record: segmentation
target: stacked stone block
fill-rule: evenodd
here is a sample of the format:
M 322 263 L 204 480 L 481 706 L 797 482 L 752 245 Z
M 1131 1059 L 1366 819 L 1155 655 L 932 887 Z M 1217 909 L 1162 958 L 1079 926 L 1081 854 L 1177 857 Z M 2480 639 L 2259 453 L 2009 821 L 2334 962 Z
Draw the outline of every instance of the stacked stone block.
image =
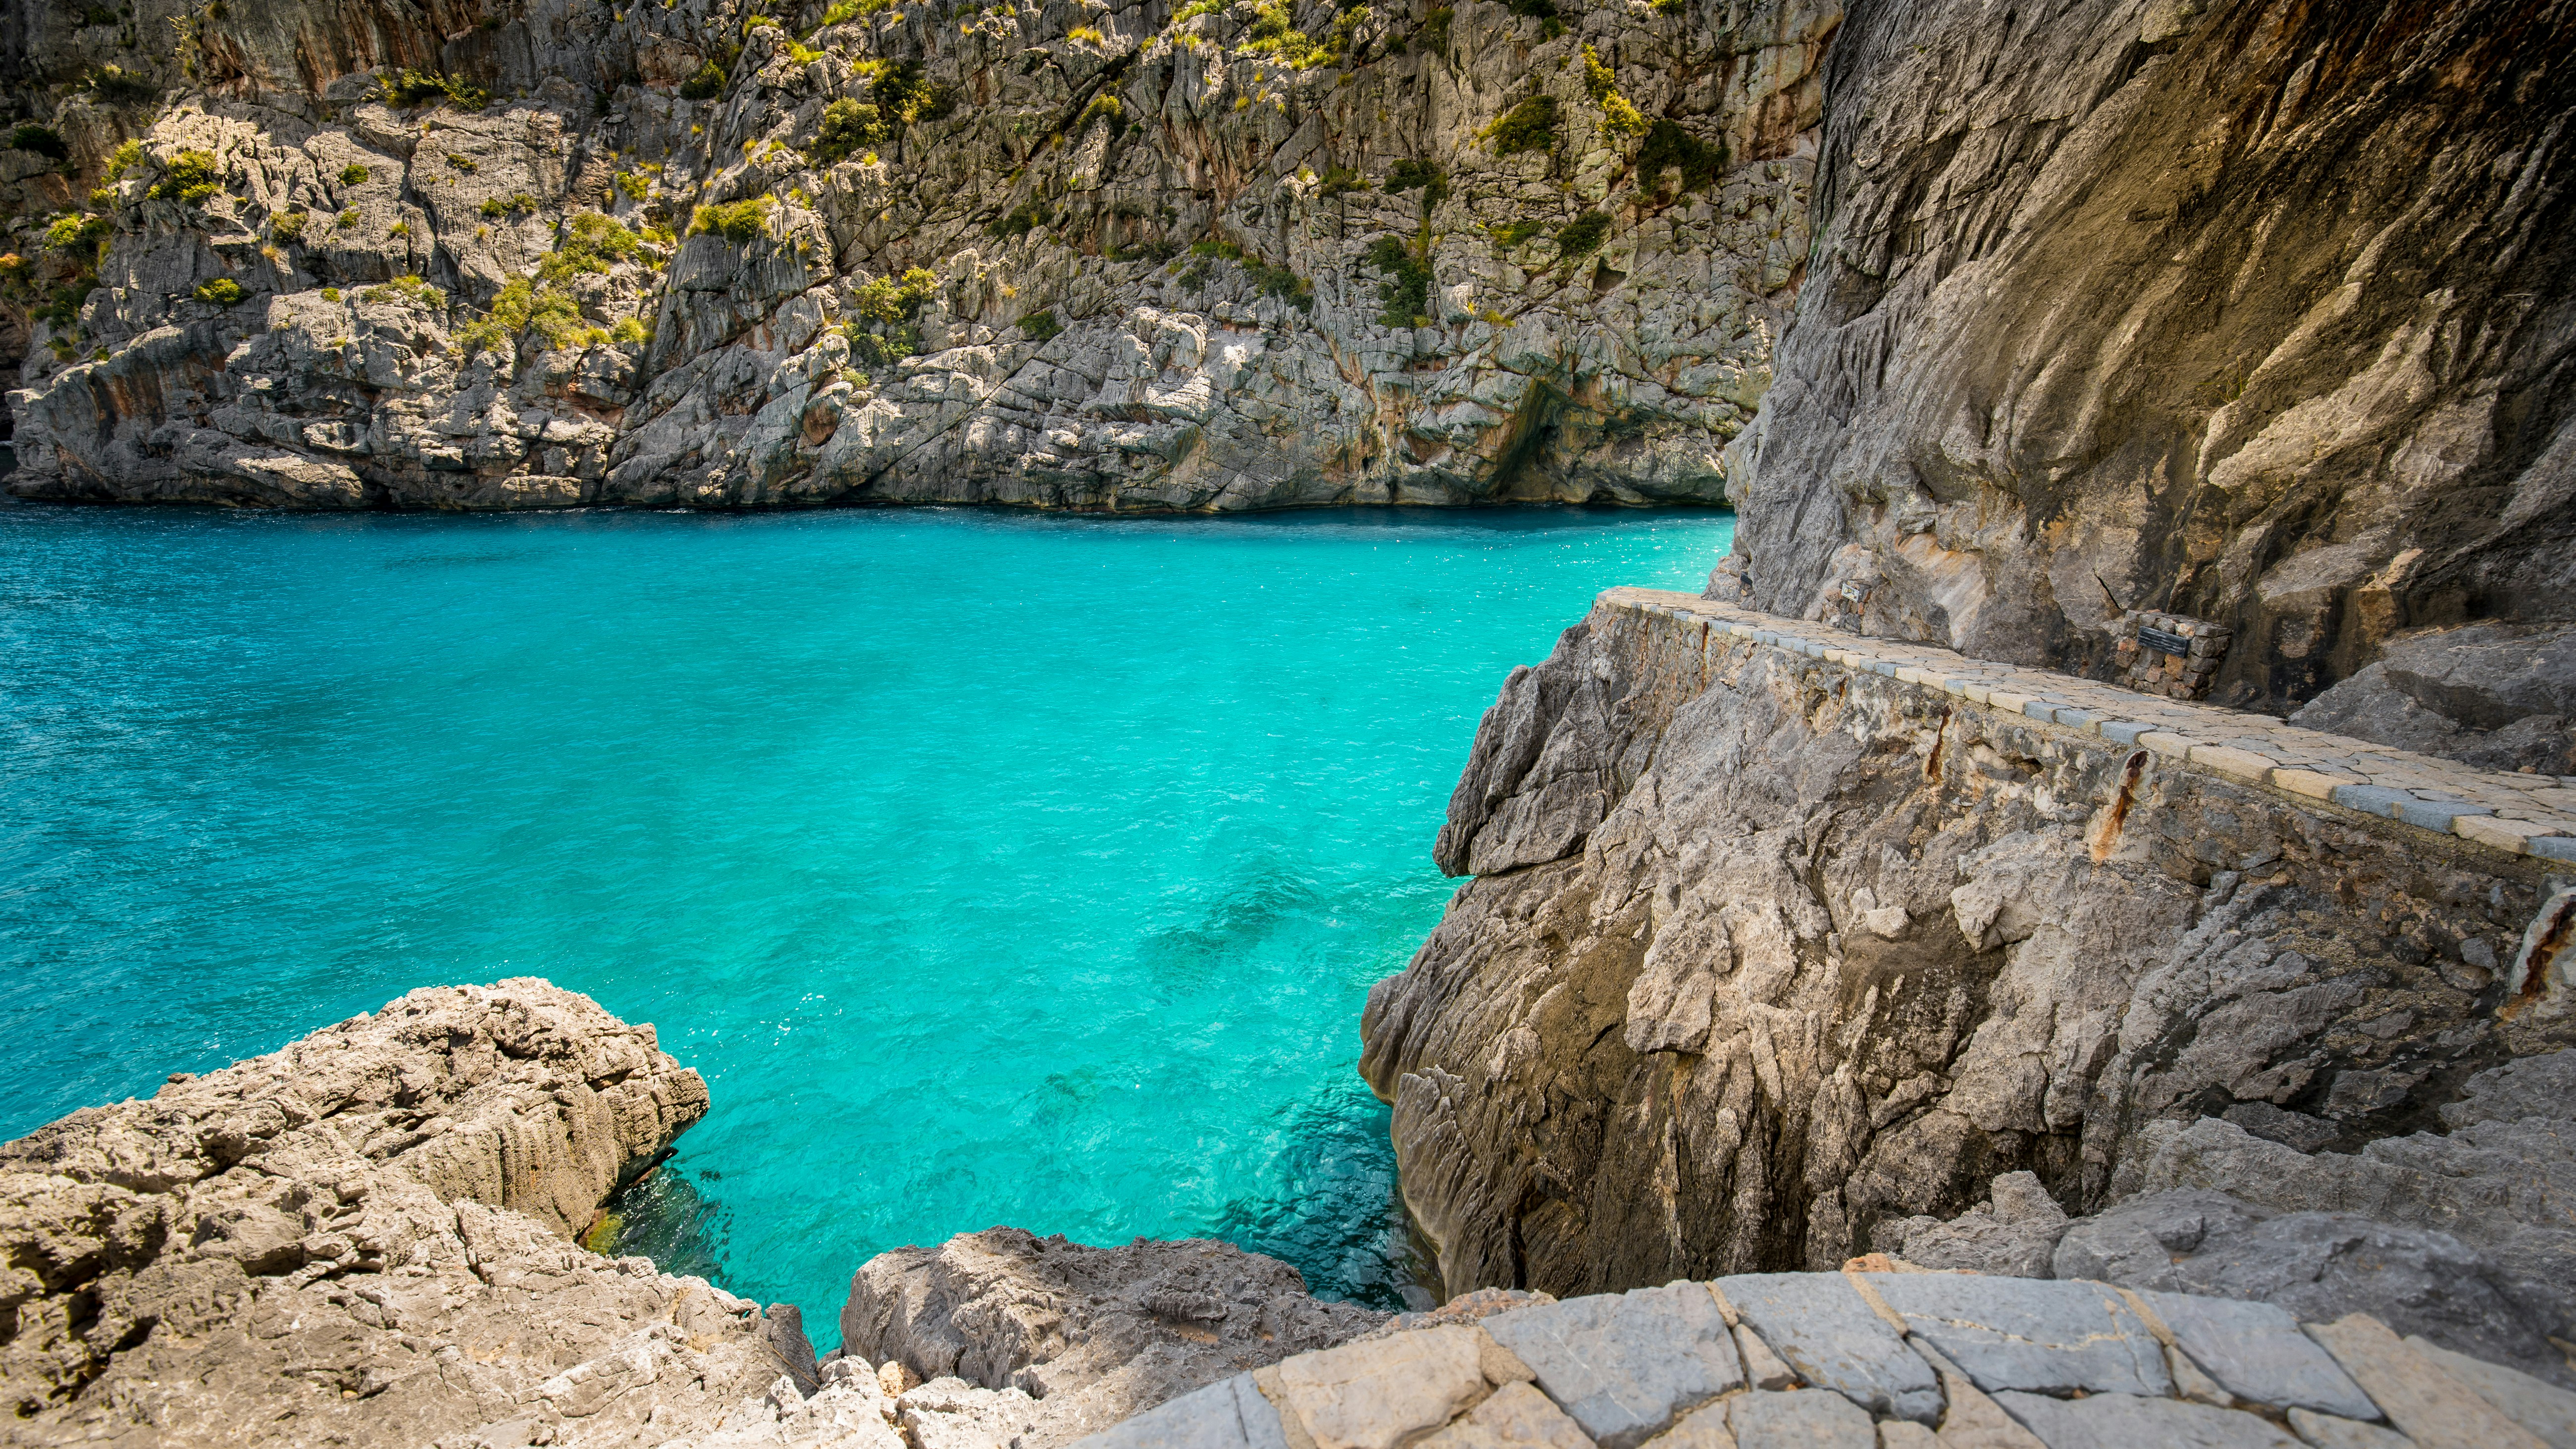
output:
M 2576 1393 L 2394 1333 L 2366 1314 L 2304 1326 L 2273 1305 L 2070 1282 L 1927 1272 L 1883 1259 L 1860 1259 L 1842 1272 L 1745 1275 L 1520 1308 L 1471 1325 L 1442 1325 L 1299 1356 L 1193 1393 L 1080 1442 L 1080 1449 L 1588 1449 L 2089 1449 L 2158 1444 L 2227 1449 L 2468 1449 L 2532 1449 L 2576 1443 Z
M 2145 694 L 2188 700 L 2204 699 L 2232 641 L 2233 630 L 2204 620 L 2160 612 L 2135 612 L 2122 620 L 2115 652 L 2124 686 Z

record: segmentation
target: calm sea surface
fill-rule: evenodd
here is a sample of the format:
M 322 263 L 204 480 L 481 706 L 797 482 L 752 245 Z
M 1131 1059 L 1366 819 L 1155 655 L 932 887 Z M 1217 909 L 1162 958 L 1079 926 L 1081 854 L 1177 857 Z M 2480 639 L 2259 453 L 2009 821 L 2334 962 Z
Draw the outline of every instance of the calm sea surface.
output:
M 1365 989 L 1406 962 L 1451 893 L 1428 852 L 1479 716 L 1512 665 L 1536 661 L 1604 586 L 1695 587 L 1731 539 L 1726 515 L 1536 510 L 1323 512 L 1236 520 L 1109 521 L 961 511 L 336 518 L 0 507 L 0 1136 L 253 1054 L 422 986 L 540 974 L 659 1029 L 664 1048 L 709 1078 L 714 1107 L 649 1190 L 621 1204 L 626 1242 L 766 1301 L 798 1301 L 826 1347 L 853 1267 L 878 1250 L 1003 1223 L 1094 1243 L 1212 1233 L 1295 1262 L 1321 1292 L 1391 1304 L 1406 1283 L 1384 1114 L 1354 1073 Z

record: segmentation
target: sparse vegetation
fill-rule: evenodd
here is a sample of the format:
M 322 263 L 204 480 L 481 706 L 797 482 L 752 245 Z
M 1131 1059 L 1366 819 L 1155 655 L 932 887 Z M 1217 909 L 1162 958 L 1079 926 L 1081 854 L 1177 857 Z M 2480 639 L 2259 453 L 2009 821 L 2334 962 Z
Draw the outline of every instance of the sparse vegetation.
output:
M 21 124 L 12 131 L 10 143 L 12 148 L 44 156 L 57 161 L 68 160 L 70 152 L 67 145 L 53 129 L 40 124 Z
M 682 98 L 695 101 L 708 100 L 721 94 L 729 80 L 726 70 L 713 59 L 708 59 L 701 68 L 679 87 L 679 94 Z
M 620 321 L 610 331 L 610 340 L 619 344 L 636 345 L 650 342 L 651 328 L 639 318 L 631 316 Z
M 1578 216 L 1559 231 L 1556 238 L 1562 258 L 1569 260 L 1590 254 L 1598 249 L 1606 239 L 1611 226 L 1611 217 L 1597 211 L 1588 211 Z
M 444 294 L 417 274 L 405 274 L 390 282 L 363 289 L 360 299 L 368 303 L 407 305 L 436 310 L 444 309 L 446 302 Z
M 1094 120 L 1106 118 L 1114 125 L 1123 120 L 1124 114 L 1123 104 L 1115 94 L 1104 93 L 1096 96 L 1088 103 L 1078 119 L 1075 129 L 1079 131 L 1088 128 Z
M 1042 344 L 1052 339 L 1064 330 L 1051 309 L 1043 309 L 1022 316 L 1015 321 L 1018 329 L 1031 340 Z
M 868 367 L 886 367 L 918 352 L 922 338 L 914 320 L 920 307 L 937 294 L 937 276 L 924 268 L 911 268 L 899 276 L 878 277 L 858 288 L 853 297 L 854 314 L 840 329 L 854 356 Z
M 1170 26 L 1174 27 L 1200 16 L 1220 14 L 1226 9 L 1227 0 L 1193 0 L 1173 15 Z
M 1319 198 L 1328 199 L 1352 192 L 1362 192 L 1367 190 L 1366 182 L 1355 169 L 1337 166 L 1328 168 L 1322 177 L 1317 193 Z
M 701 205 L 694 210 L 689 235 L 714 234 L 738 244 L 746 244 L 765 236 L 767 217 L 777 204 L 773 197 L 761 196 L 727 204 Z
M 1449 28 L 1454 15 L 1454 8 L 1442 5 L 1428 12 L 1419 32 L 1421 39 L 1436 52 L 1446 51 L 1449 40 Z
M 1416 158 L 1407 158 L 1397 162 L 1391 169 L 1381 188 L 1385 194 L 1394 195 L 1419 188 L 1446 195 L 1445 175 L 1430 162 Z
M 1380 284 L 1381 316 L 1381 325 L 1400 328 L 1427 324 L 1428 295 L 1433 276 L 1428 262 L 1400 238 L 1384 235 L 1373 242 L 1365 255 L 1365 262 L 1385 275 Z
M 1695 137 L 1671 120 L 1658 120 L 1651 124 L 1636 159 L 1636 175 L 1649 183 L 1667 170 L 1678 169 L 1681 173 L 1681 190 L 1685 192 L 1701 189 L 1720 181 L 1729 159 L 1723 144 L 1711 145 Z
M 448 167 L 461 173 L 472 174 L 479 169 L 478 165 L 473 159 L 460 154 L 450 153 L 445 156 L 445 162 Z
M 335 228 L 343 230 L 354 229 L 360 220 L 359 213 L 354 209 L 348 209 L 340 213 L 335 220 Z
M 1096 27 L 1087 25 L 1079 25 L 1070 28 L 1066 34 L 1066 39 L 1071 42 L 1088 44 L 1097 47 L 1107 47 L 1108 37 Z
M 215 195 L 223 173 L 215 157 L 207 151 L 190 149 L 181 151 L 166 167 L 162 179 L 151 189 L 150 196 L 162 199 L 174 199 L 186 204 L 199 204 Z
M 815 141 L 805 152 L 807 163 L 815 167 L 829 167 L 863 147 L 885 140 L 891 129 L 876 106 L 851 98 L 841 98 L 828 103 L 821 117 Z
M 1588 41 L 1581 49 L 1588 91 L 1595 105 L 1601 111 L 1603 128 L 1617 136 L 1633 137 L 1647 132 L 1647 124 L 1634 105 L 1617 91 L 1615 71 L 1601 59 Z
M 352 187 L 366 183 L 372 178 L 372 172 L 366 165 L 354 163 L 343 168 L 339 174 L 340 184 L 344 187 Z
M 387 104 L 400 108 L 409 108 L 444 100 L 465 111 L 480 111 L 489 103 L 489 92 L 455 77 L 405 68 L 389 73 L 380 80 L 380 90 Z
M 226 308 L 239 304 L 247 295 L 245 289 L 236 281 L 230 278 L 218 278 L 202 283 L 196 287 L 193 294 L 196 300 Z
M 158 99 L 159 87 L 148 78 L 125 70 L 113 64 L 103 64 L 84 76 L 82 84 L 96 100 L 108 105 L 134 105 L 152 102 Z
M 540 201 L 529 193 L 520 190 L 506 198 L 487 198 L 478 209 L 480 215 L 489 218 L 497 218 L 509 215 L 523 215 L 533 213 L 540 209 Z
M 269 232 L 274 239 L 289 243 L 301 243 L 308 221 L 308 214 L 299 212 L 280 212 L 272 215 L 269 220 Z
M 1483 134 L 1497 157 L 1524 152 L 1548 152 L 1554 148 L 1558 104 L 1554 97 L 1541 93 L 1524 99 L 1490 125 Z
M 1032 198 L 1023 202 L 988 227 L 987 234 L 999 238 L 1025 236 L 1029 231 L 1052 224 L 1053 218 L 1051 213 Z
M 103 173 L 103 179 L 111 184 L 120 182 L 130 169 L 145 160 L 145 154 L 140 141 L 129 140 L 118 147 L 111 155 Z
M 1517 247 L 1544 230 L 1544 222 L 1525 219 L 1509 223 L 1493 231 L 1492 236 L 1497 249 L 1507 251 Z
M 641 201 L 646 199 L 649 194 L 651 183 L 648 177 L 635 172 L 622 171 L 615 174 L 613 181 L 617 190 L 632 200 Z
M 1506 8 L 1513 15 L 1540 20 L 1544 38 L 1551 39 L 1563 34 L 1565 27 L 1553 0 L 1507 0 Z

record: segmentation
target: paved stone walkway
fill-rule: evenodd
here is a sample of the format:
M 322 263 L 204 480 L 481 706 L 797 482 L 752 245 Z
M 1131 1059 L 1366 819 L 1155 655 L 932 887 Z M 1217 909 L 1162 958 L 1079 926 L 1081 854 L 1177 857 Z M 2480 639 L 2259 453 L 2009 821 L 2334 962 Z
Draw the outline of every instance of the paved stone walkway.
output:
M 2498 772 L 2293 726 L 2268 715 L 2158 697 L 2057 673 L 1977 660 L 1939 647 L 1856 635 L 1818 623 L 1782 618 L 1679 593 L 1616 587 L 1599 596 L 1602 604 L 1685 621 L 1851 669 L 1871 671 L 2002 711 L 2143 749 L 2238 783 L 2257 785 L 2506 851 L 2558 861 L 2576 861 L 2576 777 Z
M 2128 1449 L 2132 1446 L 2198 1446 L 2202 1449 L 2541 1449 L 2576 1449 L 2576 1393 L 2394 1333 L 2366 1314 L 2304 1327 L 2272 1304 L 2124 1289 L 2099 1283 L 1925 1272 L 1881 1259 L 1892 1271 L 1755 1274 L 1548 1303 L 1303 1354 L 1190 1394 L 1080 1442 L 1076 1449 L 1937 1449 Z

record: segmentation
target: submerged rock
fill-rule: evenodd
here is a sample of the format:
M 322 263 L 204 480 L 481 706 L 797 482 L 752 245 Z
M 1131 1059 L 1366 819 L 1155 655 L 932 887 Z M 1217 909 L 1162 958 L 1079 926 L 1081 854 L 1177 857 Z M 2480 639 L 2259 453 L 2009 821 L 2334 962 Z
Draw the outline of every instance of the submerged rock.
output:
M 930 1382 L 900 1399 L 913 1417 L 945 1416 L 934 1432 L 963 1423 L 1010 1424 L 1023 1449 L 1061 1444 L 1246 1369 L 1365 1335 L 1389 1322 L 1392 1315 L 1311 1297 L 1295 1268 L 1217 1241 L 1137 1241 L 1119 1248 L 1095 1248 L 1007 1227 L 955 1237 L 937 1248 L 906 1248 L 880 1255 L 858 1268 L 840 1320 L 846 1352 L 899 1364 Z M 1508 1304 L 1466 1305 L 1461 1312 L 1496 1311 Z

